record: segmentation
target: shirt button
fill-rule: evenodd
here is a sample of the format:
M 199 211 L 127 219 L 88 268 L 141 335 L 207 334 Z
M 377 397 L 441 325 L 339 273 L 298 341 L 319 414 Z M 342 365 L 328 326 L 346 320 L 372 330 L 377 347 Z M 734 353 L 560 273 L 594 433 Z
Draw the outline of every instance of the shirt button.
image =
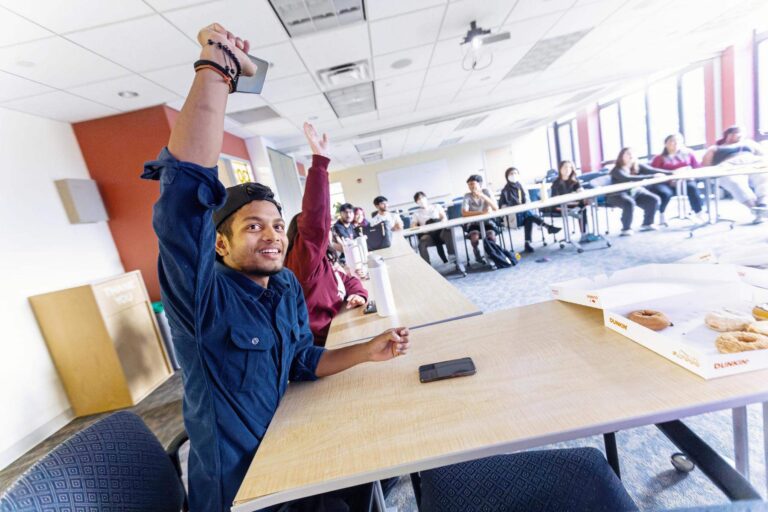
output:
M 258 344 L 260 341 L 258 337 L 255 337 L 251 339 L 251 343 L 254 345 L 258 345 Z

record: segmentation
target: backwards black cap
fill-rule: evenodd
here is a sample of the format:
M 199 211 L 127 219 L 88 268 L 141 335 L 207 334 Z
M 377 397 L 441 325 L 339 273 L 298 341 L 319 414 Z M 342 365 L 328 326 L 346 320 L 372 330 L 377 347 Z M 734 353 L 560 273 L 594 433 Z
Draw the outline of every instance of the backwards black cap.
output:
M 274 194 L 270 188 L 260 183 L 249 182 L 231 187 L 226 189 L 227 194 L 225 202 L 222 207 L 213 212 L 213 220 L 216 228 L 231 215 L 244 206 L 252 201 L 261 200 L 270 202 L 275 205 L 282 216 L 282 210 L 280 204 L 274 199 Z

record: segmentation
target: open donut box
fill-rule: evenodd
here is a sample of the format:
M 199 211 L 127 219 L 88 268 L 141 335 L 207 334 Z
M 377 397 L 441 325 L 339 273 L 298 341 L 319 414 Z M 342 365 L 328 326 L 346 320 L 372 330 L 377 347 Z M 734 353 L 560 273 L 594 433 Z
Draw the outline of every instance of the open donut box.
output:
M 708 328 L 703 321 L 709 311 L 725 309 L 749 314 L 755 304 L 768 301 L 768 291 L 746 284 L 733 266 L 717 265 L 644 265 L 592 279 L 579 279 L 552 285 L 553 295 L 558 299 L 603 309 L 605 326 L 705 379 L 713 378 L 768 368 L 768 350 L 755 350 L 726 354 L 719 353 L 714 342 L 721 333 Z M 659 331 L 654 331 L 628 319 L 629 312 L 646 309 L 663 312 L 674 325 Z

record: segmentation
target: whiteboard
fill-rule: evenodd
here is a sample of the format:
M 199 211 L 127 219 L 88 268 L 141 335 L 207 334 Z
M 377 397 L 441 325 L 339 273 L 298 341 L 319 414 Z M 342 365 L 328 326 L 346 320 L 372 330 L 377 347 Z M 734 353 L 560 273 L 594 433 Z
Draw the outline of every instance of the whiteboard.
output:
M 377 176 L 379 184 L 380 193 L 387 198 L 390 205 L 404 205 L 413 202 L 413 197 L 416 192 L 422 191 L 431 198 L 449 195 L 452 193 L 451 181 L 446 160 L 438 160 L 421 164 L 379 172 Z

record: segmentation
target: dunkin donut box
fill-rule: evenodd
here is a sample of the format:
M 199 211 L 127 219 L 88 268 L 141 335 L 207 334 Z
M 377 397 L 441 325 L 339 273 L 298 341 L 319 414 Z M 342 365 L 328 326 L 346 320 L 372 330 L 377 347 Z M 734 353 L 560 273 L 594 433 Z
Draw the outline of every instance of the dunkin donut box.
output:
M 724 284 L 740 282 L 741 278 L 734 265 L 700 264 L 694 265 L 682 264 L 651 264 L 638 266 L 589 278 L 582 278 L 551 284 L 550 291 L 553 298 L 573 303 L 600 309 L 604 309 L 618 305 L 693 292 Z
M 744 283 L 738 282 L 709 287 L 692 292 L 642 300 L 632 303 L 613 306 L 604 309 L 604 322 L 605 326 L 705 379 L 709 379 L 768 368 L 768 349 L 725 354 L 718 352 L 715 341 L 721 333 L 706 327 L 704 320 L 707 312 L 724 309 L 749 315 L 754 305 L 766 300 L 767 291 L 757 289 Z M 654 331 L 629 319 L 629 314 L 633 311 L 647 309 L 662 312 L 669 318 L 673 325 L 659 331 Z

